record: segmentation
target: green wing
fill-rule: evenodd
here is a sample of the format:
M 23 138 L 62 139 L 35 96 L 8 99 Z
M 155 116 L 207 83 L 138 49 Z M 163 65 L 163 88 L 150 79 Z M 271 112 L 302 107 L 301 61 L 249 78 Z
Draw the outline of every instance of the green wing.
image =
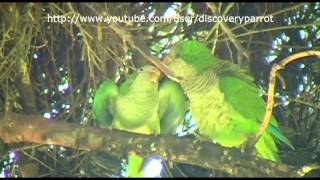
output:
M 245 81 L 239 78 L 230 76 L 221 76 L 219 83 L 220 90 L 224 93 L 225 100 L 230 105 L 239 113 L 246 119 L 248 119 L 248 123 L 257 123 L 258 127 L 263 119 L 265 112 L 266 105 L 262 98 L 259 95 L 260 93 L 258 88 L 251 82 Z M 292 144 L 290 142 L 283 134 L 280 130 L 276 120 L 273 116 L 271 122 L 267 130 L 267 131 L 259 141 L 256 146 L 259 153 L 264 154 L 269 154 L 269 156 L 277 157 L 276 152 L 277 152 L 277 148 L 274 143 L 271 134 L 277 139 L 284 143 L 293 148 Z M 246 124 L 243 125 L 246 126 Z
M 92 106 L 93 112 L 94 122 L 103 127 L 110 127 L 113 122 L 113 109 L 112 109 L 115 99 L 118 94 L 118 88 L 116 84 L 113 81 L 109 80 L 105 80 L 99 87 L 95 95 L 93 103 L 93 108 Z
M 187 107 L 187 99 L 182 89 L 179 84 L 169 79 L 164 79 L 161 83 L 159 91 L 159 115 L 160 119 L 161 133 L 166 134 L 175 134 L 177 128 L 179 124 L 183 121 L 184 117 Z

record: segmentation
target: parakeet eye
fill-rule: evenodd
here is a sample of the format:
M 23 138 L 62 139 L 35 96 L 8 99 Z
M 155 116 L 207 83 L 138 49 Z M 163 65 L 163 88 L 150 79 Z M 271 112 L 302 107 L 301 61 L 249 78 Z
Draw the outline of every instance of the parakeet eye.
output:
M 174 55 L 174 58 L 179 58 L 181 53 L 180 52 L 176 52 Z
M 141 67 L 137 69 L 138 72 L 142 72 L 143 70 L 143 68 Z

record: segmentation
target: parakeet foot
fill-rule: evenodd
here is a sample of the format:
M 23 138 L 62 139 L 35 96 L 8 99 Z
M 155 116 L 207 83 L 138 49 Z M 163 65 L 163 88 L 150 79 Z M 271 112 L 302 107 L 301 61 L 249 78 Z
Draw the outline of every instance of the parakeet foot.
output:
M 212 141 L 210 138 L 205 136 L 201 134 L 197 131 L 193 131 L 191 134 L 195 136 L 197 140 L 199 140 L 201 142 L 208 141 Z
M 247 153 L 255 155 L 256 153 L 255 145 L 257 141 L 255 139 L 255 135 L 251 136 L 245 141 L 245 142 L 240 145 L 240 149 L 241 153 Z

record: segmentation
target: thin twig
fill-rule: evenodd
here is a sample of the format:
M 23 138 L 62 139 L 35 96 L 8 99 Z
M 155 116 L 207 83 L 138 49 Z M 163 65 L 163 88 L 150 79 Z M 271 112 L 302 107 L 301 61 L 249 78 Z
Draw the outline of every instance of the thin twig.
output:
M 144 58 L 145 58 L 157 67 L 167 76 L 171 79 L 177 82 L 179 82 L 179 80 L 170 69 L 169 69 L 160 61 L 153 55 L 149 52 L 147 46 L 142 42 L 144 41 L 140 40 L 132 35 L 132 34 L 123 28 L 122 28 L 117 24 L 113 22 L 110 23 L 110 28 L 114 30 L 120 37 L 124 39 L 135 49 L 140 53 L 141 53 Z
M 236 38 L 234 34 L 230 29 L 227 24 L 223 22 L 219 22 L 220 25 L 223 31 L 227 34 L 231 41 L 235 46 L 238 50 L 238 51 L 242 53 L 242 55 L 244 55 L 247 59 L 248 61 L 250 58 L 249 53 L 242 45 L 240 41 Z M 208 3 L 208 6 L 214 14 L 219 15 L 216 10 L 217 9 L 214 3 Z
M 320 57 L 320 51 L 306 51 L 298 53 L 297 53 L 290 56 L 282 60 L 280 63 L 274 64 L 271 70 L 269 81 L 268 97 L 267 104 L 266 112 L 262 123 L 259 130 L 254 137 L 248 139 L 248 146 L 250 149 L 253 148 L 268 126 L 270 122 L 272 114 L 272 112 L 274 104 L 274 96 L 275 88 L 276 78 L 278 71 L 282 69 L 288 64 L 292 62 L 300 60 L 305 60 L 301 58 L 304 58 L 312 56 L 316 56 Z

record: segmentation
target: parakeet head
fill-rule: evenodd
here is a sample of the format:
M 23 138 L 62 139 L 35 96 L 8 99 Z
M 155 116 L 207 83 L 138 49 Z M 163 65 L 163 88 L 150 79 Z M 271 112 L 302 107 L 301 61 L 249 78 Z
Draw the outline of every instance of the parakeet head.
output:
M 159 71 L 156 67 L 149 65 L 145 65 L 147 66 L 140 67 L 135 73 L 131 74 L 125 82 L 121 85 L 120 90 L 121 92 L 125 94 L 127 93 L 129 89 L 133 89 L 132 88 L 137 90 L 142 89 L 143 91 L 154 90 L 152 89 L 157 89 L 158 87 L 160 76 L 160 69 Z
M 180 77 L 185 78 L 192 76 L 196 74 L 214 66 L 218 63 L 216 58 L 212 55 L 210 49 L 206 47 L 206 45 L 195 40 L 190 40 L 188 41 L 184 41 L 179 43 L 172 48 L 169 54 L 165 57 L 164 62 L 175 74 L 176 75 Z

